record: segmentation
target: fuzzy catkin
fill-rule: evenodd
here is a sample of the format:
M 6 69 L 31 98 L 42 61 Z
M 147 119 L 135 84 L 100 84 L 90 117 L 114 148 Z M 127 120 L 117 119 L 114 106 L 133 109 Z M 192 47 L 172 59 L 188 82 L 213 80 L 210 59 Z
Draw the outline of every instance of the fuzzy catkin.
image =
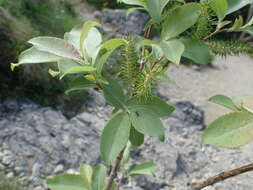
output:
M 216 55 L 227 57 L 226 56 L 232 55 L 251 54 L 253 53 L 253 45 L 247 42 L 231 41 L 210 40 L 209 40 L 206 43 L 209 47 L 212 52 Z

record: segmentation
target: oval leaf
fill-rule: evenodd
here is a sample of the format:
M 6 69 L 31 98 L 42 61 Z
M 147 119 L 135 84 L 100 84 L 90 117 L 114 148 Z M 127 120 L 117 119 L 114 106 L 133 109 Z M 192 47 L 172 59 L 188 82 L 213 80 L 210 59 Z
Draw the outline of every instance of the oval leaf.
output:
M 83 179 L 80 175 L 70 174 L 61 174 L 54 177 L 48 179 L 47 182 L 47 186 L 52 190 L 87 190 L 85 184 L 84 180 Z
M 203 136 L 202 137 L 202 144 L 207 144 L 228 148 L 234 148 L 239 147 L 251 142 L 253 139 L 253 114 L 246 112 L 235 112 L 223 116 L 212 122 L 204 132 Z
M 143 144 L 144 142 L 144 135 L 136 130 L 134 127 L 131 127 L 129 141 L 130 139 L 131 144 L 136 147 L 137 147 Z
M 81 62 L 81 56 L 78 51 L 72 44 L 65 40 L 53 37 L 37 37 L 30 40 L 29 39 L 29 43 L 33 44 L 35 48 L 39 49 L 38 50 L 47 52 L 55 55 L 61 57 L 71 59 L 76 61 Z
M 105 166 L 101 164 L 100 164 L 96 166 L 93 171 L 92 178 L 92 186 L 91 190 L 103 190 L 103 189 L 105 185 L 107 173 L 107 170 Z
M 106 163 L 106 164 L 111 165 L 117 156 L 124 148 L 127 144 L 129 137 L 131 125 L 129 118 L 127 114 L 122 112 L 117 114 L 107 123 L 102 133 L 100 145 L 101 156 L 102 158 Z
M 228 4 L 228 10 L 226 14 L 229 14 L 238 10 L 249 4 L 252 4 L 253 2 L 253 0 L 227 0 Z
M 118 83 L 117 81 L 110 78 L 107 78 L 109 84 L 104 84 L 103 87 L 103 94 L 107 102 L 117 108 L 125 109 L 125 98 L 124 93 L 122 88 Z
M 84 46 L 85 41 L 87 38 L 89 34 L 89 31 L 96 26 L 102 26 L 98 23 L 93 21 L 89 21 L 85 22 L 82 28 L 80 39 L 80 47 L 81 51 L 83 54 L 84 55 L 85 55 Z
M 65 76 L 69 74 L 80 73 L 92 72 L 96 71 L 96 68 L 95 68 L 91 66 L 81 66 L 77 67 L 73 67 L 67 70 L 61 75 L 60 79 L 61 79 Z
M 60 57 L 47 52 L 41 51 L 40 51 L 34 47 L 31 48 L 26 50 L 19 55 L 18 64 L 25 64 L 42 63 L 57 62 L 60 58 Z
M 224 19 L 224 18 L 226 14 L 228 9 L 228 5 L 227 0 L 212 0 L 211 2 L 211 6 L 214 11 L 218 17 L 220 22 L 221 21 Z
M 165 41 L 161 42 L 160 46 L 163 52 L 165 57 L 170 61 L 178 65 L 180 64 L 181 57 L 183 53 L 185 48 L 184 49 L 184 44 L 178 40 L 173 40 L 171 41 Z
M 126 42 L 124 40 L 115 38 L 107 41 L 101 45 L 98 55 L 95 62 L 95 67 L 97 68 L 97 72 L 99 73 L 103 72 L 102 71 L 103 66 L 109 57 L 114 51 L 116 49 L 121 46 L 126 44 Z
M 90 88 L 95 88 L 96 86 L 96 84 L 89 80 L 88 80 L 82 76 L 83 77 L 78 77 L 70 81 L 68 85 L 69 87 L 70 88 L 66 91 L 64 92 L 67 94 L 68 94 L 74 91 L 83 90 Z
M 159 117 L 163 117 L 168 116 L 176 109 L 173 106 L 168 104 L 164 101 L 157 97 L 152 97 L 148 100 L 142 101 L 138 98 L 134 98 L 130 100 L 127 104 L 127 105 L 130 109 L 132 108 L 145 107 L 145 108 L 150 110 L 154 112 Z
M 129 176 L 142 175 L 149 175 L 154 176 L 155 172 L 155 171 L 157 168 L 156 164 L 152 162 L 148 162 L 144 163 L 136 165 L 131 166 L 128 173 Z
M 100 45 L 102 41 L 102 36 L 100 32 L 95 28 L 91 28 L 89 31 L 88 35 L 84 42 L 84 45 L 86 52 L 91 59 L 92 59 L 92 63 L 94 63 L 96 58 L 99 51 Z
M 85 185 L 86 188 L 89 189 L 91 188 L 92 176 L 93 170 L 91 166 L 87 164 L 81 164 L 80 169 L 80 174 L 84 181 Z
M 189 28 L 196 23 L 200 14 L 200 5 L 197 3 L 188 3 L 186 4 L 173 10 L 170 15 L 166 18 L 164 23 L 162 27 L 162 38 L 165 40 L 169 40 L 167 39 L 173 38 L 177 36 Z
M 146 0 L 147 8 L 148 11 L 151 16 L 155 22 L 159 22 L 161 19 L 162 12 L 165 7 L 170 0 Z
M 233 102 L 234 101 L 230 98 L 226 96 L 222 95 L 218 95 L 211 97 L 209 100 L 209 101 L 223 106 L 231 110 L 236 111 L 240 111 Z
M 70 32 L 66 32 L 64 35 L 64 39 L 71 43 L 73 45 L 74 45 L 77 50 L 79 50 L 79 52 L 81 52 L 80 45 L 80 39 L 82 30 L 82 26 L 78 25 L 79 26 L 75 26 Z
M 162 141 L 164 140 L 164 136 L 165 136 L 164 132 L 164 128 L 162 123 L 158 116 L 155 113 L 148 109 L 144 106 L 145 107 L 135 107 L 131 108 L 130 118 L 133 126 L 136 130 L 143 134 L 157 137 Z
M 193 39 L 181 39 L 185 47 L 185 50 L 183 54 L 183 57 L 185 57 L 193 61 L 198 64 L 205 64 L 209 63 L 213 60 L 213 56 L 210 53 L 209 47 L 204 43 L 201 41 Z

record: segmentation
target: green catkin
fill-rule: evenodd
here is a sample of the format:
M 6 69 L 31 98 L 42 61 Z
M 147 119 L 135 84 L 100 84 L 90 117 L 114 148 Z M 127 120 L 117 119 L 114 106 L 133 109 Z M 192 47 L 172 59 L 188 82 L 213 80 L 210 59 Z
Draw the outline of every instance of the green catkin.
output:
M 215 23 L 215 14 L 212 9 L 210 5 L 210 2 L 206 1 L 207 2 L 202 2 L 201 7 L 201 12 L 199 17 L 196 23 L 191 29 L 191 34 L 192 38 L 197 39 L 203 39 L 210 34 L 211 34 L 213 26 Z
M 154 64 L 150 71 L 143 71 L 138 73 L 133 87 L 133 96 L 138 97 L 141 99 L 148 100 L 152 95 L 154 91 L 156 85 L 157 77 L 162 71 L 163 69 L 163 65 L 159 64 L 160 63 L 156 64 L 152 63 Z M 151 61 L 153 61 L 152 58 Z
M 138 55 L 135 46 L 134 40 L 132 39 L 128 39 L 128 44 L 121 49 L 121 54 L 123 58 L 121 61 L 120 68 L 120 75 L 122 78 L 125 84 L 126 84 L 130 87 L 131 87 L 133 83 L 137 73 L 138 67 Z
M 226 56 L 232 55 L 251 54 L 253 53 L 253 45 L 249 43 L 245 42 L 231 41 L 226 41 L 212 40 L 208 40 L 210 41 L 206 41 L 206 43 L 209 47 L 212 52 L 216 55 L 227 57 Z

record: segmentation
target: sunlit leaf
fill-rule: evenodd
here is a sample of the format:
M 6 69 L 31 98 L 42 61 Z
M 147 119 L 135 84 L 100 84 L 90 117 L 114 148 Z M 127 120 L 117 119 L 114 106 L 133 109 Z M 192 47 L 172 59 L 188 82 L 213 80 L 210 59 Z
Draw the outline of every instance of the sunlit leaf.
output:
M 82 30 L 82 26 L 80 25 L 76 26 L 69 32 L 66 32 L 64 35 L 64 39 L 66 40 L 75 46 L 76 49 L 80 51 L 78 52 L 81 52 L 80 45 L 80 39 Z
M 86 189 L 85 183 L 83 179 L 80 175 L 70 174 L 61 174 L 54 177 L 48 179 L 47 182 L 47 186 L 52 190 L 87 190 L 89 189 Z
M 84 46 L 86 50 L 86 52 L 92 59 L 92 63 L 94 63 L 96 58 L 99 51 L 99 47 L 102 42 L 102 36 L 100 32 L 95 28 L 91 28 L 89 31 L 88 35 L 84 42 Z
M 83 61 L 81 59 L 81 54 L 80 56 L 79 52 L 72 44 L 65 40 L 53 37 L 37 37 L 30 40 L 29 39 L 29 43 L 33 44 L 36 49 L 50 53 L 60 57 L 74 60 L 79 62 Z
M 228 148 L 234 148 L 239 147 L 251 142 L 253 139 L 253 114 L 248 112 L 233 112 L 235 113 L 230 113 L 219 118 L 211 123 L 205 131 L 202 137 L 202 144 L 207 144 Z
M 26 50 L 19 55 L 18 63 L 16 64 L 11 64 L 12 70 L 17 66 L 24 64 L 28 64 L 43 63 L 49 63 L 56 62 L 60 59 L 61 59 L 60 57 L 50 53 L 38 50 L 34 47 L 31 48 Z
M 102 26 L 98 23 L 93 21 L 88 21 L 86 22 L 85 22 L 82 28 L 80 40 L 80 47 L 81 51 L 83 54 L 84 55 L 85 55 L 84 46 L 85 41 L 87 38 L 91 29 L 97 26 Z
M 89 189 L 91 188 L 91 186 L 93 170 L 91 166 L 87 164 L 81 164 L 80 169 L 80 174 L 84 181 L 85 185 L 86 188 Z
M 223 95 L 216 95 L 212 97 L 209 100 L 209 101 L 223 106 L 233 111 L 240 111 L 236 106 L 231 98 L 228 97 Z

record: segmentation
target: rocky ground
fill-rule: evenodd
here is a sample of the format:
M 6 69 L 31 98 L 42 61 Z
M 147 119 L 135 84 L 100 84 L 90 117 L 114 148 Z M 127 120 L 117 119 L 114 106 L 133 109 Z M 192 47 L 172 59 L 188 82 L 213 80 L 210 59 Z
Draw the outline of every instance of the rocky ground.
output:
M 61 112 L 50 108 L 41 107 L 31 102 L 22 100 L 9 100 L 0 105 L 0 166 L 5 168 L 7 176 L 15 176 L 31 185 L 36 190 L 43 189 L 43 180 L 47 177 L 65 171 L 69 171 L 78 168 L 80 162 L 84 162 L 94 165 L 100 162 L 98 148 L 98 138 L 102 128 L 108 118 L 112 108 L 104 103 L 102 96 L 96 94 L 95 100 L 91 98 L 85 106 L 85 112 L 79 114 L 70 120 L 65 119 Z M 124 185 L 124 189 L 147 190 L 184 190 L 188 188 L 190 184 L 215 174 L 224 170 L 231 169 L 253 161 L 252 156 L 252 150 L 250 145 L 240 149 L 233 150 L 221 149 L 208 146 L 201 147 L 199 143 L 202 131 L 205 127 L 204 120 L 204 113 L 197 107 L 188 102 L 173 103 L 177 109 L 171 116 L 163 120 L 166 127 L 166 141 L 162 143 L 153 138 L 148 138 L 145 144 L 132 153 L 132 162 L 148 161 L 153 160 L 158 164 L 158 170 L 155 177 L 140 177 Z M 253 177 L 252 172 L 205 189 L 214 190 L 218 190 L 222 189 L 231 190 L 247 190 L 253 188 Z
M 239 149 L 228 150 L 209 146 L 200 146 L 201 133 L 205 127 L 205 118 L 209 121 L 225 111 L 206 103 L 206 99 L 215 94 L 220 93 L 231 95 L 243 94 L 252 92 L 252 83 L 249 82 L 253 68 L 252 61 L 247 57 L 233 58 L 226 61 L 216 60 L 214 68 L 208 67 L 193 67 L 183 66 L 178 69 L 171 67 L 167 74 L 178 82 L 178 86 L 163 84 L 159 87 L 159 93 L 162 98 L 175 105 L 177 109 L 171 116 L 163 120 L 166 127 L 166 141 L 162 143 L 153 138 L 148 138 L 145 144 L 132 153 L 132 161 L 137 162 L 154 160 L 159 166 L 155 177 L 139 177 L 123 185 L 125 190 L 187 190 L 191 184 L 225 170 L 230 169 L 253 162 L 252 144 Z M 0 105 L 0 169 L 4 168 L 6 175 L 10 177 L 15 176 L 29 184 L 36 190 L 43 190 L 43 180 L 47 177 L 65 171 L 69 171 L 77 168 L 82 161 L 94 165 L 100 162 L 98 147 L 98 139 L 102 128 L 108 119 L 111 112 L 111 107 L 107 106 L 100 94 L 94 94 L 86 103 L 79 114 L 69 120 L 64 117 L 61 111 L 46 107 L 42 107 L 27 100 L 7 100 Z M 114 11 L 110 10 L 98 11 L 90 9 L 82 12 L 82 17 L 98 19 L 106 26 L 104 32 L 110 36 L 121 34 L 125 35 L 131 33 L 140 34 L 147 17 L 138 11 L 125 20 L 125 11 Z M 253 176 L 251 172 L 226 181 L 211 187 L 204 190 L 246 190 L 253 189 Z M 243 62 L 239 67 L 239 62 Z M 86 7 L 78 7 L 81 9 Z

